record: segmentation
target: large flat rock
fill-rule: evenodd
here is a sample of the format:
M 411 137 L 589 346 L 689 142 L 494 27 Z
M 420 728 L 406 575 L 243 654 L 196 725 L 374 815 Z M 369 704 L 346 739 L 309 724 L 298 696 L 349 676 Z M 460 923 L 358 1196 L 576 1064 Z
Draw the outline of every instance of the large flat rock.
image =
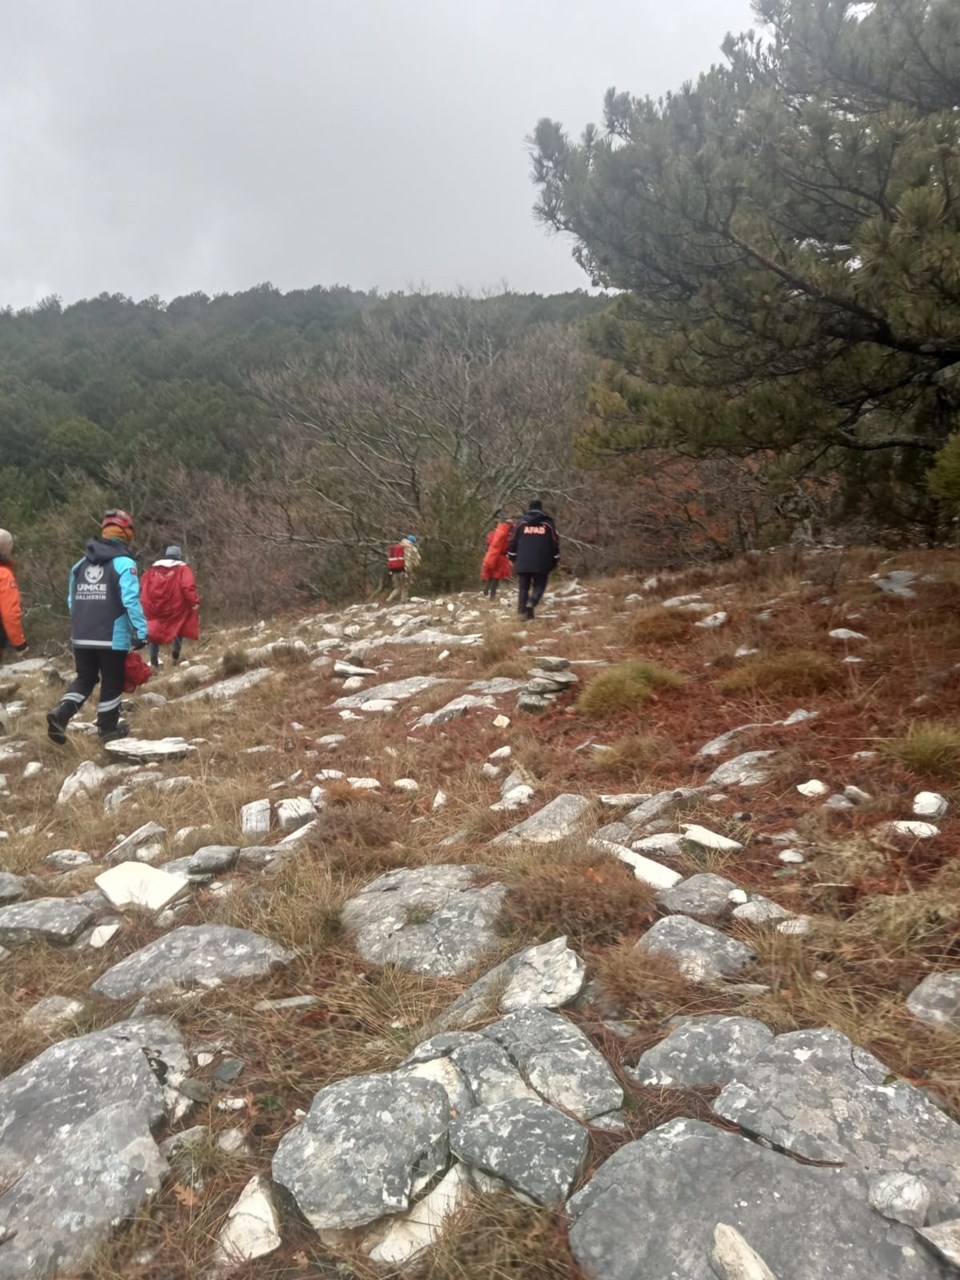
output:
M 568 1204 L 570 1248 L 588 1280 L 718 1280 L 711 1261 L 717 1224 L 734 1227 L 780 1280 L 945 1280 L 947 1272 L 919 1243 L 911 1230 L 887 1222 L 859 1196 L 856 1183 L 845 1170 L 806 1166 L 742 1137 L 694 1120 L 672 1121 L 618 1150 Z
M 666 957 L 674 961 L 683 974 L 692 981 L 714 981 L 735 975 L 754 959 L 754 952 L 744 944 L 709 926 L 684 915 L 673 915 L 656 922 L 636 944 L 637 949 Z
M 640 1085 L 683 1088 L 726 1084 L 738 1069 L 773 1041 L 773 1032 L 758 1020 L 741 1016 L 710 1015 L 681 1020 L 662 1041 L 644 1053 L 634 1067 L 627 1069 L 627 1074 Z
M 906 1003 L 911 1013 L 920 1020 L 934 1026 L 960 1026 L 960 970 L 950 972 L 929 974 L 908 996 Z
M 111 1028 L 58 1042 L 0 1082 L 0 1182 L 17 1175 L 49 1146 L 59 1151 L 59 1136 L 116 1103 L 137 1112 L 149 1128 L 159 1123 L 165 1115 L 163 1087 L 149 1064 L 151 1058 L 182 1070 L 189 1065 L 176 1025 L 168 1020 L 160 1017 L 127 1020 Z
M 370 687 L 352 694 L 345 695 L 335 700 L 332 706 L 338 709 L 356 709 L 371 701 L 405 701 L 418 696 L 432 688 L 451 683 L 433 675 L 423 675 L 393 681 Z
M 149 763 L 183 759 L 197 749 L 181 737 L 168 737 L 161 739 L 146 739 L 134 737 L 129 737 L 106 744 L 106 751 L 112 758 L 135 763 Z
M 87 905 L 70 898 L 42 898 L 20 902 L 0 908 L 0 945 L 10 947 L 38 941 L 67 946 L 93 921 L 94 913 Z
M 586 968 L 582 959 L 568 947 L 566 937 L 561 937 L 544 944 L 526 948 L 512 956 L 479 979 L 441 1015 L 437 1024 L 445 1029 L 462 1027 L 495 1009 L 502 1014 L 530 1006 L 558 1008 L 576 998 L 585 983 Z
M 933 1104 L 921 1090 L 892 1078 L 888 1067 L 832 1028 L 791 1032 L 775 1038 L 769 1046 L 740 1066 L 714 1103 L 715 1113 L 789 1152 L 814 1161 L 840 1162 L 866 1186 L 879 1174 L 908 1171 L 921 1177 L 931 1192 L 931 1215 L 936 1220 L 955 1211 L 960 1197 L 960 1126 Z
M 0 1280 L 26 1280 L 30 1277 L 47 1277 L 83 1266 L 106 1240 L 116 1224 L 133 1216 L 150 1196 L 157 1192 L 168 1167 L 152 1136 L 142 1111 L 126 1103 L 114 1101 L 92 1116 L 60 1131 L 55 1154 L 33 1160 L 16 1183 L 0 1196 L 0 1239 L 6 1228 L 16 1233 L 0 1246 Z
M 543 843 L 556 843 L 576 833 L 580 828 L 593 802 L 587 797 L 572 793 L 566 793 L 560 795 L 509 831 L 495 838 L 494 844 Z
M 463 1163 L 498 1178 L 523 1195 L 541 1204 L 563 1202 L 582 1169 L 588 1146 L 587 1132 L 580 1124 L 543 1102 L 529 1098 L 502 1102 L 493 1106 L 476 1108 L 452 1121 L 449 1138 L 451 1150 Z
M 231 701 L 240 694 L 274 677 L 275 673 L 271 667 L 261 667 L 243 673 L 189 693 L 174 700 L 180 703 L 190 703 L 208 699 L 216 701 Z
M 316 1093 L 305 1121 L 282 1139 L 273 1158 L 272 1178 L 290 1191 L 307 1220 L 317 1229 L 359 1227 L 386 1215 L 407 1211 L 415 1184 L 438 1173 L 447 1164 L 450 1106 L 446 1091 L 434 1081 L 377 1075 L 349 1077 Z
M 495 927 L 506 889 L 500 882 L 477 886 L 477 877 L 486 870 L 477 866 L 445 865 L 393 871 L 378 878 L 342 907 L 342 921 L 353 936 L 358 951 L 367 960 L 381 964 L 391 963 L 406 970 L 443 976 L 456 974 L 472 967 L 497 940 Z
M 262 976 L 293 959 L 293 953 L 274 942 L 250 931 L 229 926 L 208 924 L 197 926 L 182 926 L 159 938 L 110 968 L 94 983 L 92 989 L 111 999 L 121 999 L 153 991 L 183 989 L 196 986 L 217 986 L 227 981 Z

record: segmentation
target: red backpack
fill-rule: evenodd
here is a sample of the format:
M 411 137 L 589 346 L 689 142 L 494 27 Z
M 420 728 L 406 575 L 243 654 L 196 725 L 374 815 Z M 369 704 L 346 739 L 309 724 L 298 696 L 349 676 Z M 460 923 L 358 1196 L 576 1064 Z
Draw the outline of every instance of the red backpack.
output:
M 405 571 L 405 549 L 401 543 L 390 545 L 387 552 L 387 564 L 388 570 L 392 573 L 401 572 Z

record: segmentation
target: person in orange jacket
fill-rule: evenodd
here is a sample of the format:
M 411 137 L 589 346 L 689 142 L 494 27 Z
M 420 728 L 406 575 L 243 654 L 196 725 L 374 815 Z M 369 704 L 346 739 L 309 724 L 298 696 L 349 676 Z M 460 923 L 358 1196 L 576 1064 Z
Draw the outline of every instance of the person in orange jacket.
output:
M 13 540 L 12 536 L 6 529 L 0 529 L 0 661 L 6 648 L 11 647 L 19 654 L 23 654 L 29 649 L 22 626 L 22 607 L 20 594 L 14 571 L 14 565 L 12 560 Z
M 495 600 L 500 581 L 511 578 L 512 569 L 506 553 L 512 527 L 509 521 L 497 523 L 497 527 L 486 535 L 487 551 L 483 559 L 481 570 L 481 578 L 483 585 L 483 595 Z

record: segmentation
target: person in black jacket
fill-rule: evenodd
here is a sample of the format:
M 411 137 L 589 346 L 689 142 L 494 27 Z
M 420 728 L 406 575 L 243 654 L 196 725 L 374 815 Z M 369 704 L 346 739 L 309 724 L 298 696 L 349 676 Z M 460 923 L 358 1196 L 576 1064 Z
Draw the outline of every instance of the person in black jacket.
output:
M 558 564 L 560 556 L 559 538 L 553 518 L 545 513 L 541 501 L 535 500 L 530 503 L 527 511 L 515 522 L 511 531 L 507 554 L 516 571 L 519 585 L 518 614 L 530 620 L 535 617 L 535 609 L 545 592 L 549 575 Z

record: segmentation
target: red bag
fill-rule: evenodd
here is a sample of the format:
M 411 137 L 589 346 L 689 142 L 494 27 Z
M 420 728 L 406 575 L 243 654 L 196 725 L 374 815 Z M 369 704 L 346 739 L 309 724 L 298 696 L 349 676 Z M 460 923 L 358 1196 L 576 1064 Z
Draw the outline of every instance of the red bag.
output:
M 153 673 L 151 668 L 136 651 L 129 651 L 126 657 L 124 672 L 124 692 L 130 693 L 150 679 Z
M 402 544 L 394 544 L 388 548 L 387 557 L 387 565 L 388 569 L 391 573 L 405 571 L 405 550 Z

